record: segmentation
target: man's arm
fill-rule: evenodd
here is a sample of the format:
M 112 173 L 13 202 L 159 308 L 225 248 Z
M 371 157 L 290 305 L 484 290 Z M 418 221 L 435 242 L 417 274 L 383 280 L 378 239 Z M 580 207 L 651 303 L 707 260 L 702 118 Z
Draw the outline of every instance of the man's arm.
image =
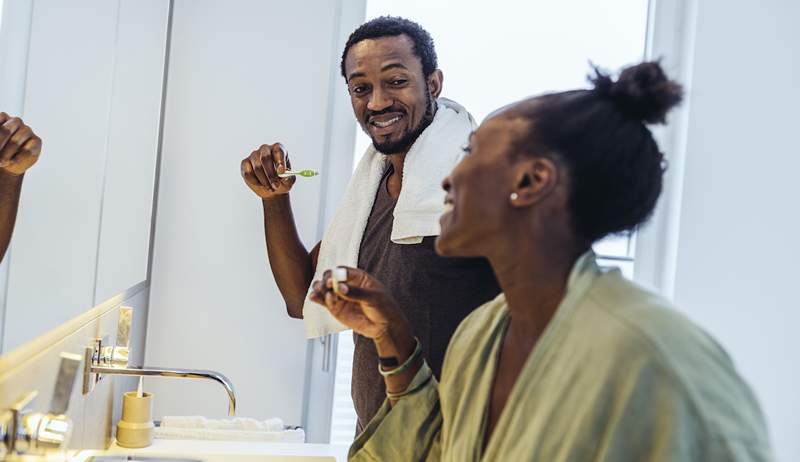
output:
M 0 170 L 0 262 L 3 258 L 9 245 L 14 228 L 23 177 L 23 175 L 15 176 Z
M 285 301 L 289 316 L 296 318 L 302 318 L 302 308 L 315 271 L 317 256 L 320 244 L 316 245 L 309 254 L 300 239 L 296 227 L 291 208 L 289 194 L 267 199 L 262 199 L 264 215 L 264 227 L 268 258 L 274 278 Z
M 291 168 L 287 153 L 281 144 L 277 143 L 273 145 L 263 145 L 241 163 L 242 175 L 248 187 L 262 199 L 264 218 L 264 228 L 268 259 L 275 280 L 284 299 L 289 317 L 302 318 L 302 308 L 312 280 L 319 250 L 319 243 L 310 253 L 299 238 L 290 203 L 289 194 L 296 177 L 280 178 L 277 174 Z
M 24 174 L 38 159 L 41 149 L 41 140 L 21 119 L 8 116 L 5 112 L 0 112 L 0 261 L 4 257 L 13 233 Z

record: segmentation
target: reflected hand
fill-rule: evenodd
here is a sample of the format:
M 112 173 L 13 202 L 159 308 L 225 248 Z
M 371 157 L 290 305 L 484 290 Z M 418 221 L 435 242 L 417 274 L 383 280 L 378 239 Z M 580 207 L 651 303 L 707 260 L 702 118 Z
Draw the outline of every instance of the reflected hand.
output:
M 409 324 L 396 301 L 381 283 L 362 270 L 346 267 L 339 267 L 334 270 L 337 274 L 338 291 L 334 290 L 334 282 L 331 270 L 325 271 L 322 281 L 315 281 L 312 285 L 311 300 L 326 307 L 333 316 L 340 322 L 362 336 L 378 341 L 400 335 L 407 335 L 410 331 Z
M 42 140 L 19 118 L 10 116 L 4 112 L 0 112 L 0 171 L 16 176 L 20 176 L 36 163 L 41 152 Z
M 291 168 L 288 154 L 283 146 L 279 142 L 271 145 L 265 144 L 241 161 L 241 174 L 248 187 L 256 194 L 263 199 L 271 198 L 288 193 L 296 180 L 294 176 L 282 178 L 277 175 Z

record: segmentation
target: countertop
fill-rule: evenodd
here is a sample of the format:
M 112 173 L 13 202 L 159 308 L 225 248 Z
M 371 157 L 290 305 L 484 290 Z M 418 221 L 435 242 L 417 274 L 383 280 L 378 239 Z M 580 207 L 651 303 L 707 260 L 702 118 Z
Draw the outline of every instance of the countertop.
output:
M 115 442 L 107 451 L 95 450 L 84 450 L 79 452 L 71 458 L 71 462 L 85 462 L 92 456 L 122 454 L 132 454 L 151 457 L 164 456 L 194 458 L 211 462 L 224 461 L 237 461 L 246 462 L 268 461 L 272 462 L 287 461 L 328 461 L 346 462 L 348 449 L 348 445 L 279 443 L 271 442 L 250 442 L 156 439 L 152 445 L 146 448 L 138 449 L 120 448 Z

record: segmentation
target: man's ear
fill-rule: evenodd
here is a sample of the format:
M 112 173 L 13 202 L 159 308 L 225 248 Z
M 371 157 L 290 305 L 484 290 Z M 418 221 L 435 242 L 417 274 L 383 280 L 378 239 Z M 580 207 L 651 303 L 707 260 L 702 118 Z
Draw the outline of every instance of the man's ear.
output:
M 547 197 L 554 191 L 558 181 L 558 170 L 556 164 L 550 159 L 542 157 L 521 160 L 514 168 L 513 185 L 512 192 L 509 198 L 510 202 L 513 207 L 526 207 L 539 203 Z
M 435 69 L 427 79 L 428 83 L 428 87 L 431 94 L 434 99 L 438 98 L 441 94 L 443 82 L 443 72 L 439 69 Z

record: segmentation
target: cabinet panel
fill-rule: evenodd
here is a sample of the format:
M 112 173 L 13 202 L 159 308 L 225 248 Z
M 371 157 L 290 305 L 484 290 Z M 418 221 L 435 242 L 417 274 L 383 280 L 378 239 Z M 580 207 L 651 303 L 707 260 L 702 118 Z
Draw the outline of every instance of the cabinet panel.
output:
M 169 0 L 128 0 L 120 3 L 113 87 L 112 92 L 107 160 L 103 198 L 95 299 L 96 304 L 146 279 L 148 263 L 154 183 L 161 107 L 169 6 Z

